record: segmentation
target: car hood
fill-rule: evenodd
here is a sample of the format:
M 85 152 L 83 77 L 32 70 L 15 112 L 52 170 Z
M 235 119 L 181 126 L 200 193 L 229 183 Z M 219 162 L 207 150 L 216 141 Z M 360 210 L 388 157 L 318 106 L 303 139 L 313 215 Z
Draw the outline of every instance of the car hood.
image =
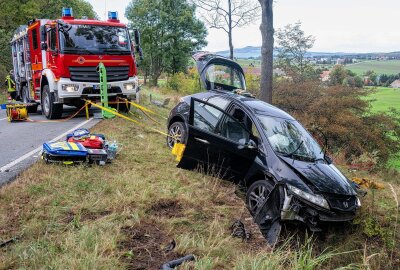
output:
M 290 158 L 282 157 L 286 164 L 290 167 L 296 172 L 303 177 L 307 184 L 312 185 L 321 193 L 328 193 L 340 195 L 356 195 L 356 192 L 351 185 L 349 181 L 333 164 L 328 165 L 323 163 L 312 163 L 300 161 L 294 161 Z

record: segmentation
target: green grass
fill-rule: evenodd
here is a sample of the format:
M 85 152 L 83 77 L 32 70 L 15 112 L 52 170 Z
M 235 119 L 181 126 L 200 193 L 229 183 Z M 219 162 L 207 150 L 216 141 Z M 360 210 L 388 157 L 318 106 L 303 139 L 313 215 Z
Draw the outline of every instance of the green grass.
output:
M 372 102 L 372 111 L 375 112 L 386 112 L 391 108 L 393 108 L 400 109 L 400 89 L 391 88 L 385 87 L 379 87 L 375 88 L 370 88 L 375 90 L 373 94 L 372 92 L 368 97 L 368 99 L 374 100 Z
M 385 87 L 379 87 L 375 88 L 370 88 L 372 92 L 368 97 L 369 100 L 372 100 L 372 112 L 388 112 L 390 108 L 394 108 L 400 110 L 400 89 L 397 89 Z M 391 166 L 400 170 L 400 157 L 394 159 L 390 161 L 390 166 Z
M 381 74 L 396 74 L 400 73 L 400 60 L 394 60 L 380 61 L 373 60 L 369 61 L 364 61 L 359 63 L 348 65 L 346 65 L 346 69 L 348 69 L 354 72 L 358 75 L 362 75 L 367 71 L 372 70 L 376 72 L 374 73 Z
M 197 172 L 178 169 L 163 136 L 151 131 L 143 129 L 123 119 L 102 120 L 91 132 L 106 134 L 108 138 L 122 142 L 123 148 L 115 162 L 102 167 L 82 165 L 78 166 L 48 165 L 41 160 L 24 172 L 12 183 L 0 189 L 0 240 L 18 237 L 17 241 L 1 249 L 0 256 L 0 269 L 158 269 L 163 262 L 191 253 L 196 256 L 197 262 L 185 265 L 181 269 L 283 269 L 334 269 L 351 265 L 356 269 L 397 269 L 400 265 L 399 243 L 393 241 L 399 236 L 395 230 L 395 204 L 389 189 L 379 190 L 362 199 L 363 207 L 354 224 L 329 229 L 320 237 L 305 237 L 303 227 L 296 236 L 289 236 L 297 230 L 284 231 L 282 241 L 276 249 L 268 247 L 245 207 L 242 194 L 234 184 Z M 252 236 L 248 242 L 230 236 L 230 226 L 236 219 L 241 219 Z M 170 108 L 161 109 L 148 104 L 148 89 L 143 93 L 142 102 L 165 117 L 178 98 L 171 96 Z M 149 126 L 165 130 L 164 120 L 159 118 L 160 124 L 153 123 L 139 112 L 131 111 Z M 176 250 L 164 254 L 163 249 L 174 238 L 177 244 Z M 166 97 L 157 92 L 153 96 Z M 395 185 L 395 191 L 399 193 L 399 186 Z M 389 254 L 394 250 L 392 260 Z
M 0 104 L 3 104 L 7 102 L 7 94 L 6 90 L 5 90 L 1 88 L 0 89 Z

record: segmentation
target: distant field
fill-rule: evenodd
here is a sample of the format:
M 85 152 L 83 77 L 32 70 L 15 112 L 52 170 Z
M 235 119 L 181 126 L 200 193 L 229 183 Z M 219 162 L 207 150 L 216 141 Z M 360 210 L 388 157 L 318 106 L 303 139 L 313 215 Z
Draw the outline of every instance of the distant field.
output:
M 396 74 L 400 73 L 400 60 L 396 60 L 380 61 L 372 60 L 370 61 L 364 61 L 359 63 L 347 65 L 346 68 L 354 72 L 358 75 L 362 75 L 367 71 L 372 70 L 376 72 L 378 74 Z
M 396 108 L 400 110 L 400 89 L 389 88 L 385 87 L 380 87 L 376 88 L 376 92 L 373 93 L 368 96 L 369 99 L 374 99 L 376 100 L 372 102 L 372 111 L 375 112 L 383 112 L 388 111 L 390 107 Z M 394 159 L 390 161 L 391 165 L 396 168 L 400 170 L 400 158 L 396 159 Z
M 367 97 L 371 99 L 375 99 L 377 100 L 372 103 L 372 108 L 373 112 L 383 112 L 388 111 L 389 108 L 392 107 L 399 109 L 400 109 L 400 89 L 389 88 L 385 87 L 378 87 L 375 93 L 373 93 Z
M 243 68 L 247 68 L 248 67 L 252 64 L 255 66 L 253 67 L 258 67 L 258 69 L 261 65 L 261 60 L 247 59 L 237 59 L 236 63 L 237 61 Z

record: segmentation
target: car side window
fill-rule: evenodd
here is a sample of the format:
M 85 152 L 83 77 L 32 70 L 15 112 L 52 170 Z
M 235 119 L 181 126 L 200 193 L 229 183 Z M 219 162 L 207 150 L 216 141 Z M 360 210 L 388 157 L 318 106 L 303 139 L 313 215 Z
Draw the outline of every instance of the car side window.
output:
M 248 143 L 250 136 L 250 134 L 242 124 L 231 116 L 220 109 L 196 100 L 193 100 L 193 126 L 195 127 L 226 138 L 235 142 L 239 142 L 242 138 Z
M 219 121 L 222 117 L 223 116 L 223 112 L 211 106 L 195 100 L 193 105 L 194 109 L 193 126 L 201 129 L 206 131 L 214 133 Z
M 221 110 L 225 110 L 230 102 L 230 101 L 222 97 L 218 96 L 214 96 L 210 98 L 209 98 L 207 102 L 221 109 Z
M 258 139 L 262 138 L 261 137 L 260 134 L 257 129 L 257 128 L 254 123 L 248 115 L 241 109 L 235 106 L 232 109 L 230 112 L 232 117 L 242 124 L 247 130 L 251 132 L 252 135 Z
M 244 140 L 244 142 L 248 142 L 250 138 L 250 134 L 242 124 L 235 119 L 229 115 L 226 115 L 226 116 L 221 123 L 219 132 L 220 131 L 219 135 L 220 135 L 230 140 L 238 143 L 239 141 Z

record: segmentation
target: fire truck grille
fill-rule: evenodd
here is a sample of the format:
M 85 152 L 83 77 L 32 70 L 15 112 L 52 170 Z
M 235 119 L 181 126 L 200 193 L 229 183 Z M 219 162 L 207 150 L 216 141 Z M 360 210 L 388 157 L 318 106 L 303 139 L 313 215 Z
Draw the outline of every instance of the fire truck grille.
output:
M 94 67 L 68 67 L 71 75 L 71 81 L 82 82 L 94 82 L 99 83 L 99 73 L 97 73 L 95 65 Z M 107 82 L 112 82 L 119 81 L 128 80 L 129 76 L 129 66 L 117 66 L 115 67 L 106 67 L 107 73 Z

